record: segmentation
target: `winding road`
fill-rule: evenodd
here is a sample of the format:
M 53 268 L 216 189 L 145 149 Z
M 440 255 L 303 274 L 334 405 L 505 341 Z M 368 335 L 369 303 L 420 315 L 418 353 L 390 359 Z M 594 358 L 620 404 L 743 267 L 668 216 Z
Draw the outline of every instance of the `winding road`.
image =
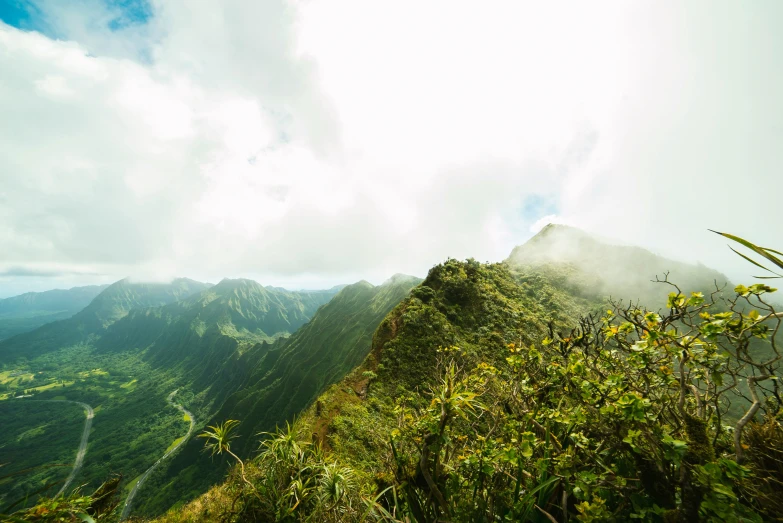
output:
M 195 421 L 194 415 L 180 405 L 173 402 L 173 398 L 178 390 L 174 390 L 167 398 L 167 402 L 189 417 L 190 421 L 190 426 L 187 433 L 178 444 L 168 451 L 149 468 L 145 471 L 134 486 L 126 499 L 125 504 L 120 519 L 121 521 L 127 519 L 130 512 L 133 499 L 144 482 L 147 478 L 159 464 L 172 454 L 178 450 L 181 446 L 187 442 L 194 429 Z
M 69 403 L 80 405 L 85 411 L 86 417 L 81 440 L 73 467 L 67 479 L 61 488 L 57 493 L 56 496 L 63 494 L 72 482 L 80 470 L 82 466 L 86 453 L 89 435 L 91 430 L 92 421 L 94 417 L 94 412 L 92 407 L 85 403 L 69 400 L 25 400 L 28 402 L 46 402 Z
M 58 491 L 57 496 L 63 494 L 72 482 L 80 470 L 82 466 L 86 453 L 88 440 L 91 429 L 92 421 L 94 417 L 94 412 L 92 407 L 85 403 L 67 400 L 60 400 L 80 405 L 85 411 L 86 417 L 82 436 L 73 469 L 61 489 Z

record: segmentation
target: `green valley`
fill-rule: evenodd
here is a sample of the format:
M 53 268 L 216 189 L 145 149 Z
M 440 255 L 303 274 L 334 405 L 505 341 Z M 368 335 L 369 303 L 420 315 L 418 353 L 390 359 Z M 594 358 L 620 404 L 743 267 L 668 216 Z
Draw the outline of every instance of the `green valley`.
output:
M 166 399 L 172 390 L 181 389 L 180 400 L 207 413 L 213 408 L 214 395 L 206 403 L 202 399 L 207 393 L 227 395 L 237 387 L 254 357 L 253 346 L 289 336 L 339 290 L 295 292 L 265 288 L 249 280 L 225 280 L 214 286 L 182 279 L 169 284 L 138 284 L 123 280 L 107 288 L 73 318 L 56 322 L 0 343 L 4 405 L 45 405 L 40 400 L 66 400 L 83 402 L 95 407 L 95 416 L 84 465 L 78 476 L 77 483 L 96 488 L 114 472 L 132 481 L 163 455 L 174 440 L 183 436 L 191 422 L 168 406 Z M 3 500 L 21 499 L 36 492 L 30 481 L 41 486 L 53 475 L 49 469 L 33 473 L 29 480 L 7 483 Z M 40 465 L 38 460 L 47 453 L 6 454 L 7 463 L 14 470 Z M 26 428 L 20 419 L 19 430 L 8 436 L 18 438 L 18 432 L 35 430 L 36 424 Z M 56 451 L 62 453 L 75 452 L 77 442 Z M 60 487 L 55 484 L 43 492 L 50 495 Z M 35 502 L 37 493 L 25 502 Z
M 240 431 L 245 437 L 237 441 L 237 452 L 243 456 L 251 456 L 257 448 L 256 433 L 270 431 L 290 420 L 316 398 L 327 386 L 339 380 L 361 361 L 369 351 L 373 332 L 388 312 L 396 306 L 420 280 L 409 276 L 396 275 L 379 287 L 363 282 L 346 286 L 328 303 L 319 309 L 312 319 L 289 338 L 272 343 L 261 342 L 246 353 L 236 365 L 247 368 L 246 374 L 233 373 L 221 379 L 221 383 L 233 383 L 239 386 L 229 394 L 222 395 L 215 386 L 194 399 L 205 405 L 221 405 L 216 411 L 203 408 L 196 410 L 196 416 L 213 424 L 227 417 L 243 419 Z M 148 479 L 147 496 L 140 497 L 138 509 L 141 514 L 158 514 L 173 504 L 178 506 L 220 480 L 227 470 L 225 464 L 211 459 L 202 452 L 203 443 L 193 438 L 172 460 Z

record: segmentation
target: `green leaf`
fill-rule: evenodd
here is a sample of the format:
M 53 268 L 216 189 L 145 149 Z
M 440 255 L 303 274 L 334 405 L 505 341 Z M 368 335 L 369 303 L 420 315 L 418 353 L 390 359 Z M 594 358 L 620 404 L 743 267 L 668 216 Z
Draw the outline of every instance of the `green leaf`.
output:
M 783 261 L 770 253 L 773 252 L 778 252 L 768 249 L 762 248 L 742 238 L 726 233 L 710 230 L 710 231 L 732 240 L 746 247 L 767 259 L 783 270 Z M 755 262 L 752 263 L 774 274 L 774 272 L 762 266 Z M 748 259 L 744 254 L 743 258 Z
M 668 296 L 667 304 L 667 308 L 678 308 L 682 307 L 685 303 L 685 296 L 677 293 L 671 292 Z
M 730 249 L 737 254 L 754 265 L 765 270 L 774 274 L 778 274 L 773 271 L 765 267 L 749 257 L 738 251 L 730 246 Z M 766 277 L 769 278 L 776 278 L 780 276 L 774 276 L 772 277 Z
M 530 458 L 533 454 L 533 448 L 535 444 L 536 440 L 536 436 L 531 432 L 523 432 L 520 436 L 520 450 L 522 455 L 526 458 Z

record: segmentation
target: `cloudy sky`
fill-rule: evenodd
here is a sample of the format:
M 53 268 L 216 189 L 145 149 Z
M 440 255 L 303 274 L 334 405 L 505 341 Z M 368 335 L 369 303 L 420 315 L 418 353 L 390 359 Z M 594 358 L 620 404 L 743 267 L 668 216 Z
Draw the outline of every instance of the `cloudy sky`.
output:
M 396 272 L 424 275 L 428 267 L 449 257 L 499 261 L 548 221 L 568 223 L 672 257 L 705 263 L 745 282 L 753 271 L 707 228 L 730 231 L 779 250 L 783 245 L 783 1 L 507 2 L 320 0 L 285 1 L 185 0 L 0 0 L 0 297 L 28 291 L 112 281 L 125 276 L 158 280 L 180 275 L 208 281 L 243 276 L 291 288 L 328 286 L 365 278 L 377 283 Z

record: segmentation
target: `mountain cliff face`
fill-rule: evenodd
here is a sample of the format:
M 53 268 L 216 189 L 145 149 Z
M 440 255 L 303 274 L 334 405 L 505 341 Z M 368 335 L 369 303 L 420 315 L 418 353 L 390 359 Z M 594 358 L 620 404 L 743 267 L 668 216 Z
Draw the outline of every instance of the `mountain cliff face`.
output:
M 32 292 L 0 300 L 0 341 L 18 334 L 31 331 L 44 324 L 68 318 L 79 312 L 91 302 L 108 285 L 96 285 L 92 286 L 75 287 L 67 290 L 60 289 L 43 292 Z
M 243 387 L 233 394 L 214 419 L 233 418 L 249 420 L 240 432 L 249 436 L 272 428 L 291 418 L 313 401 L 326 386 L 337 381 L 363 361 L 369 352 L 373 333 L 386 315 L 407 296 L 409 291 L 421 281 L 413 276 L 397 275 L 381 285 L 374 286 L 364 281 L 345 287 L 313 317 L 312 321 L 275 349 L 279 355 L 270 350 L 269 358 L 276 361 L 272 366 L 259 362 Z M 252 452 L 254 444 L 246 441 L 240 448 L 246 453 Z
M 95 332 L 110 325 L 128 314 L 131 310 L 136 309 L 161 306 L 178 301 L 199 293 L 209 288 L 210 284 L 198 282 L 187 278 L 178 278 L 169 283 L 135 283 L 126 278 L 111 285 L 94 299 L 88 306 L 77 315 L 75 319 L 82 323 L 84 331 Z

